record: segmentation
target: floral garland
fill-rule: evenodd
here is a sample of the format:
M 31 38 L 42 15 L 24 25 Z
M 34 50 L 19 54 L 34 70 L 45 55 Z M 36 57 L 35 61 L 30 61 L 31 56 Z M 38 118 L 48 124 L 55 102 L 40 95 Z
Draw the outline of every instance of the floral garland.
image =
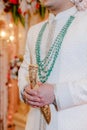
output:
M 45 7 L 41 4 L 40 0 L 21 0 L 20 5 L 20 9 L 23 14 L 25 14 L 27 11 L 28 9 L 31 15 L 33 13 L 34 14 L 35 13 L 39 13 L 42 18 L 45 16 Z
M 27 12 L 29 11 L 31 13 L 39 13 L 41 17 L 44 17 L 45 13 L 45 7 L 42 7 L 44 6 L 40 4 L 39 0 L 2 0 L 4 4 L 5 8 L 4 9 L 5 12 L 11 12 L 13 17 L 14 23 L 16 23 L 17 25 L 19 19 L 23 26 L 25 25 L 25 19 L 24 18 L 26 17 L 24 17 Z
M 11 79 L 17 79 L 18 77 L 18 71 L 23 60 L 23 59 L 20 55 L 20 57 L 15 56 L 10 62 L 10 67 L 8 75 L 8 80 Z
M 87 0 L 71 0 L 76 6 L 79 11 L 84 10 L 82 11 L 87 10 Z
M 19 0 L 3 0 L 4 6 L 5 6 L 4 10 L 7 14 L 7 12 L 11 12 L 13 17 L 14 23 L 17 24 L 18 22 L 19 19 L 23 26 L 25 25 L 25 21 L 23 16 L 20 12 L 19 7 L 20 5 Z

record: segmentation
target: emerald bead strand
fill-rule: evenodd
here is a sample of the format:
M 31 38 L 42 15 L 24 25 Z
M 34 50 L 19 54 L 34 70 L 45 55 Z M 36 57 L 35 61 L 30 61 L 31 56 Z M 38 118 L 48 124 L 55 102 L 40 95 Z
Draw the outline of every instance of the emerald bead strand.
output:
M 54 44 L 52 44 L 45 58 L 41 60 L 41 56 L 40 47 L 42 40 L 43 34 L 48 23 L 47 21 L 42 27 L 39 33 L 36 43 L 35 51 L 36 53 L 36 61 L 38 65 L 38 74 L 39 78 L 42 83 L 46 82 L 51 73 L 57 58 L 59 54 L 60 49 L 64 38 L 66 34 L 68 29 L 75 17 L 74 16 L 70 16 L 66 23 L 63 27 L 60 32 L 57 36 L 54 42 Z

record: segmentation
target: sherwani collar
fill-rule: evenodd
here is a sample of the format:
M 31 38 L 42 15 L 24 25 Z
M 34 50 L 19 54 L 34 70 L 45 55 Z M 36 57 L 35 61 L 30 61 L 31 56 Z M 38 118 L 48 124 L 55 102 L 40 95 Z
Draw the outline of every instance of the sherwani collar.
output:
M 73 15 L 77 12 L 77 8 L 74 6 L 70 8 L 57 14 L 55 17 L 55 15 L 51 13 L 49 14 L 49 18 L 48 19 L 49 23 L 53 23 L 51 22 L 55 20 L 60 20 L 66 18 L 64 17 L 69 18 L 69 16 Z

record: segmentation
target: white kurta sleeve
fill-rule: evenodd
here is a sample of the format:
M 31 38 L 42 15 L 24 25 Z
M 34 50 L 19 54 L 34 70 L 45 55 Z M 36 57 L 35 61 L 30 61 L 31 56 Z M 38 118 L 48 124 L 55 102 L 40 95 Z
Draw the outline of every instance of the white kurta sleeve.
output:
M 87 102 L 87 79 L 85 78 L 77 81 L 70 82 L 66 82 L 58 84 L 57 85 L 55 91 L 55 95 L 57 104 L 59 109 L 65 109 L 71 107 L 73 107 L 79 105 L 86 104 Z
M 28 66 L 29 68 L 30 58 L 30 50 L 29 52 L 30 48 L 29 50 L 29 45 L 31 41 L 30 38 L 31 40 L 31 29 L 30 29 L 27 36 L 26 44 L 24 57 L 23 62 L 20 67 L 18 74 L 18 82 L 19 92 L 20 98 L 23 102 L 22 95 L 23 91 L 27 84 L 28 85 L 29 84 L 29 80 L 28 79 L 29 75 L 28 68 L 29 70 Z

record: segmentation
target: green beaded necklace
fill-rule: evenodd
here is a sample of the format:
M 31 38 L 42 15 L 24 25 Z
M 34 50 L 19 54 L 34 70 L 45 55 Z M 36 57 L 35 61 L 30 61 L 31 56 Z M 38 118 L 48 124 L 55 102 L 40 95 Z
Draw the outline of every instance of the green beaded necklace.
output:
M 74 16 L 70 16 L 66 23 L 63 27 L 60 32 L 57 36 L 54 42 L 54 44 L 52 44 L 45 58 L 41 60 L 40 47 L 43 35 L 43 34 L 48 23 L 49 22 L 44 23 L 44 24 L 41 29 L 38 36 L 36 43 L 35 49 L 36 55 L 36 61 L 38 65 L 38 74 L 39 78 L 42 83 L 46 82 L 51 73 L 57 58 L 59 54 L 60 49 L 65 35 L 66 35 L 68 29 L 75 17 Z

